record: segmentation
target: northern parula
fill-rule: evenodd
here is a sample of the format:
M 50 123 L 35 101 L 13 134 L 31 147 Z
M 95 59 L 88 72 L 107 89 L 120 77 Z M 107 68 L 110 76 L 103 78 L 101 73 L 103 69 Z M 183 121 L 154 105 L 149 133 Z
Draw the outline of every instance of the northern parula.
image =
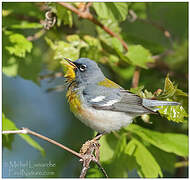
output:
M 75 61 L 72 61 L 66 58 L 64 59 L 67 61 L 61 61 L 66 65 L 68 69 L 65 75 L 69 84 L 68 87 L 66 96 L 70 105 L 70 108 L 74 115 L 86 125 L 99 133 L 107 133 L 115 130 L 119 130 L 121 127 L 126 126 L 132 123 L 132 119 L 140 115 L 147 114 L 157 113 L 155 108 L 156 106 L 175 105 L 181 104 L 177 102 L 161 101 L 148 99 L 144 99 L 124 89 L 120 86 L 107 78 L 104 75 L 98 66 L 97 63 L 87 58 L 81 58 Z

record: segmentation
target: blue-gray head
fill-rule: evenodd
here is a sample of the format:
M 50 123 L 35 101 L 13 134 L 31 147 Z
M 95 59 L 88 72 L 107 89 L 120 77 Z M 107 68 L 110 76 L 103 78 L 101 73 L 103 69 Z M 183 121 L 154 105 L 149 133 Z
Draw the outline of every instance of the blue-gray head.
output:
M 97 64 L 97 63 L 87 58 L 80 58 L 75 61 L 70 61 L 70 60 L 65 58 L 65 60 L 72 66 L 67 66 L 69 67 L 71 71 L 66 73 L 66 77 L 71 80 L 74 80 L 79 83 L 85 84 L 94 83 L 104 80 L 105 77 L 100 69 Z

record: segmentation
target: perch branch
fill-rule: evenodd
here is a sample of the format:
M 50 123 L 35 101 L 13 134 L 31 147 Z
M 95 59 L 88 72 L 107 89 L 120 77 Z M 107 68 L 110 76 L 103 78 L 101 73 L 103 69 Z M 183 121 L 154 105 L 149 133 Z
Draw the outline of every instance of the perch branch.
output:
M 67 147 L 47 137 L 33 131 L 27 128 L 23 128 L 20 130 L 4 131 L 2 131 L 2 134 L 30 134 L 35 136 L 39 138 L 49 142 L 56 145 L 65 150 L 80 158 L 81 159 L 83 159 L 82 155 Z
M 97 150 L 97 146 L 95 145 L 99 142 L 95 142 L 102 136 L 102 134 L 96 137 L 92 140 L 91 141 L 86 141 L 88 142 L 84 144 L 88 144 L 90 142 L 90 145 L 88 146 L 86 146 L 86 152 L 83 153 L 85 154 L 79 153 L 57 142 L 56 141 L 49 138 L 33 131 L 27 128 L 23 128 L 19 130 L 14 130 L 2 131 L 2 134 L 28 134 L 33 135 L 48 142 L 60 147 L 61 148 L 71 153 L 77 157 L 80 158 L 80 162 L 83 162 L 83 168 L 82 168 L 80 177 L 83 178 L 84 178 L 86 174 L 89 167 L 91 161 L 95 162 L 98 166 L 99 168 L 105 176 L 106 177 L 108 177 L 106 172 L 99 162 L 99 161 L 93 154 L 94 150 L 98 151 Z M 99 145 L 98 148 L 100 147 Z

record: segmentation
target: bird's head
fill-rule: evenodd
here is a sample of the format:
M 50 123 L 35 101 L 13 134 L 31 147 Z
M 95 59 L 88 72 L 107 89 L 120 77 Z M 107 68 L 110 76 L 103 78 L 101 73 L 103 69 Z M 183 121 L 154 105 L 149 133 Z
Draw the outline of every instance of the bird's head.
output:
M 64 59 L 68 62 L 66 63 L 62 62 L 66 65 L 67 69 L 67 71 L 65 75 L 65 76 L 68 80 L 68 82 L 76 81 L 78 83 L 84 84 L 95 83 L 101 81 L 105 79 L 105 77 L 100 69 L 97 64 L 97 63 L 87 58 L 82 58 L 75 60 L 77 61 L 72 61 L 66 58 Z

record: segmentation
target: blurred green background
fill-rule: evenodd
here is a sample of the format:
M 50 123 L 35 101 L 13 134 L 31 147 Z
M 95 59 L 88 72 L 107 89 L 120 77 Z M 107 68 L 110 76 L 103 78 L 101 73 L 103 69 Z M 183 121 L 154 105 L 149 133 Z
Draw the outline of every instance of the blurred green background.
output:
M 3 69 L 2 83 L 3 97 L 3 112 L 7 118 L 14 122 L 17 128 L 26 127 L 51 138 L 69 147 L 78 151 L 83 143 L 94 136 L 94 132 L 89 128 L 84 125 L 70 113 L 69 107 L 66 101 L 65 92 L 53 92 L 47 93 L 46 90 L 60 84 L 64 84 L 64 77 L 45 79 L 39 80 L 40 76 L 55 72 L 61 72 L 62 68 L 56 59 L 59 53 L 70 59 L 74 60 L 80 57 L 88 57 L 98 62 L 101 68 L 108 77 L 127 89 L 131 87 L 135 66 L 125 62 L 124 58 L 119 55 L 117 47 L 125 54 L 125 51 L 117 41 L 109 39 L 104 32 L 98 28 L 92 23 L 85 19 L 80 18 L 75 14 L 54 3 L 41 3 L 3 2 L 2 12 L 3 48 L 3 59 L 2 63 Z M 90 8 L 91 13 L 115 32 L 120 34 L 120 35 L 130 47 L 139 44 L 148 50 L 148 55 L 154 57 L 159 57 L 158 61 L 152 63 L 148 61 L 151 65 L 144 64 L 145 68 L 141 67 L 139 83 L 138 86 L 143 86 L 149 91 L 153 93 L 158 89 L 163 89 L 166 76 L 170 73 L 170 79 L 176 83 L 181 90 L 188 93 L 188 3 L 150 3 L 126 3 L 128 13 L 124 19 L 114 24 L 101 17 L 98 10 L 103 11 L 104 6 L 93 4 Z M 40 154 L 38 150 L 30 146 L 17 135 L 9 137 L 14 139 L 8 147 L 3 148 L 3 177 L 78 177 L 81 169 L 81 164 L 78 159 L 69 153 L 49 143 L 35 137 L 31 137 L 44 148 L 46 153 L 45 158 Z M 151 116 L 148 124 L 139 117 L 134 121 L 140 126 L 157 131 L 187 134 L 188 130 L 187 118 L 181 123 L 169 121 L 165 118 L 155 118 Z M 177 169 L 173 165 L 178 161 L 188 161 L 183 157 L 175 156 L 171 170 L 162 169 L 164 177 L 187 177 L 187 164 Z M 40 22 L 44 21 L 45 17 L 45 12 L 49 9 L 56 13 L 58 19 L 55 26 L 44 32 Z M 136 167 L 124 175 L 118 177 L 139 177 Z M 38 168 L 29 166 L 30 162 L 32 165 L 39 164 L 55 164 L 55 167 L 42 167 Z M 74 41 L 69 40 L 69 36 L 74 34 L 80 37 L 78 44 L 72 45 Z M 28 38 L 38 33 L 39 37 L 28 42 Z M 79 8 L 85 4 L 73 3 L 76 8 Z M 36 174 L 32 174 L 31 171 L 38 171 L 43 173 L 42 175 Z M 18 34 L 22 35 L 27 38 L 23 39 Z M 59 46 L 59 42 L 66 43 Z M 63 15 L 59 14 L 62 12 L 66 13 Z M 108 138 L 113 136 L 112 133 Z M 84 43 L 89 44 L 83 46 Z

